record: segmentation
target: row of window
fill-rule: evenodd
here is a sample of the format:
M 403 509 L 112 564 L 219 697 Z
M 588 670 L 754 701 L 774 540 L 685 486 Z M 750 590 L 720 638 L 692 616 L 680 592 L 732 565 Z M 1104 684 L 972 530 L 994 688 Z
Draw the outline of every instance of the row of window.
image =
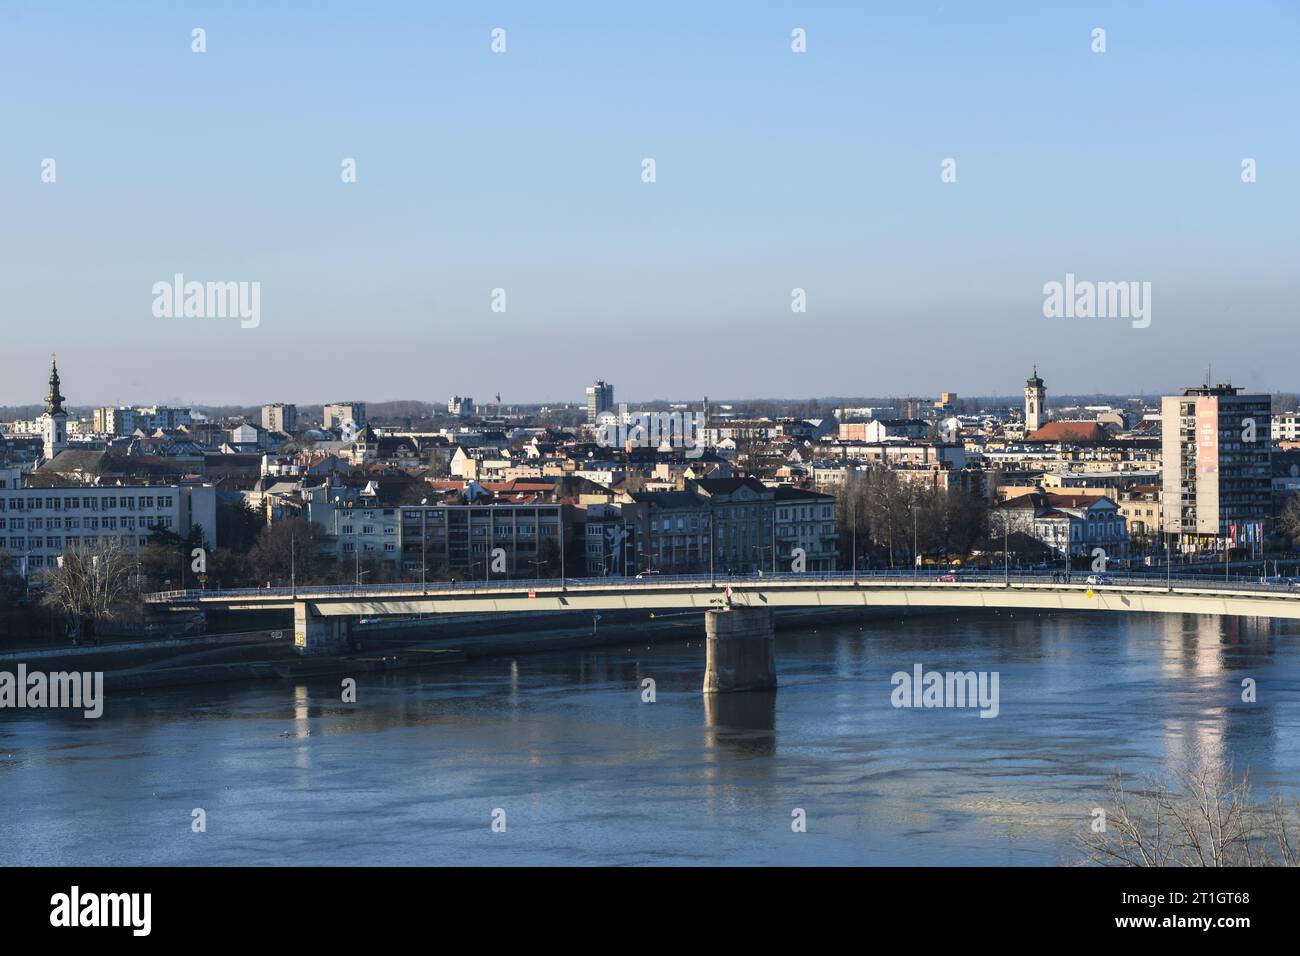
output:
M 353 542 L 343 542 L 341 546 L 342 553 L 349 554 L 353 554 L 357 550 L 354 546 Z M 396 552 L 396 542 L 385 542 L 383 549 L 386 552 Z M 366 545 L 362 550 L 368 551 L 373 549 Z
M 101 517 L 89 516 L 84 518 L 40 517 L 25 518 L 15 517 L 0 517 L 0 530 L 31 530 L 64 529 L 77 530 L 83 528 L 90 530 L 105 529 L 152 529 L 158 527 L 173 527 L 173 518 L 166 516 L 142 516 L 138 518 L 131 516 L 107 516 Z
M 819 516 L 812 514 L 816 506 L 802 506 L 794 508 L 782 508 L 778 509 L 778 520 L 784 521 L 790 519 L 792 510 L 794 513 L 794 517 L 798 519 L 810 519 Z M 828 504 L 820 507 L 820 518 L 828 518 L 832 517 L 832 506 Z
M 115 510 L 120 508 L 127 510 L 163 508 L 173 508 L 174 495 L 124 496 L 114 495 L 98 497 L 76 497 L 72 496 L 52 497 L 41 497 L 37 496 L 0 498 L 0 511 L 28 511 L 41 510 L 68 511 L 81 509 L 88 510 Z
M 92 546 L 98 544 L 109 544 L 119 541 L 123 546 L 142 545 L 148 544 L 148 537 L 138 537 L 134 535 L 112 536 L 61 536 L 35 537 L 18 536 L 8 537 L 0 536 L 0 550 L 22 553 L 31 550 L 47 550 L 60 552 L 66 548 L 73 548 L 81 544 Z M 42 566 L 42 559 L 38 554 L 29 557 L 29 566 L 37 567 Z M 49 560 L 50 566 L 55 563 L 53 555 Z

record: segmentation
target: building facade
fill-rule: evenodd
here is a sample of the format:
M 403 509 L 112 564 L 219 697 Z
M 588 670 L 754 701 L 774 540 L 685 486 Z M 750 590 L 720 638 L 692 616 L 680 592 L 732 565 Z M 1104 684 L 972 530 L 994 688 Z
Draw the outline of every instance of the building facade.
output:
M 1235 542 L 1261 540 L 1271 529 L 1272 470 L 1270 460 L 1272 450 L 1271 397 L 1266 394 L 1242 394 L 1238 388 L 1223 384 L 1190 388 L 1180 396 L 1163 396 L 1161 413 L 1163 521 L 1164 533 L 1177 536 L 1182 550 L 1202 550 L 1238 546 Z
M 1104 558 L 1104 563 L 1128 558 L 1129 537 L 1124 518 L 1117 503 L 1104 495 L 1046 493 L 1040 489 L 1024 495 L 1006 500 L 994 509 L 992 527 L 994 536 L 1004 531 L 1002 522 L 1006 521 L 1006 531 L 1030 535 L 1063 557 L 1078 558 Z
M 41 487 L 23 487 L 17 470 L 0 471 L 0 549 L 13 557 L 32 575 L 56 566 L 58 557 L 73 547 L 118 544 L 131 550 L 144 545 L 155 528 L 184 536 L 192 525 L 200 527 L 208 548 L 217 547 L 216 492 L 212 485 L 76 485 Z
M 155 405 L 146 407 L 110 406 L 95 408 L 92 413 L 92 427 L 96 434 L 126 436 L 139 430 L 150 433 L 160 430 L 174 430 L 192 423 L 192 411 L 188 408 Z
M 599 417 L 603 412 L 614 410 L 614 390 L 612 385 L 600 380 L 586 388 L 586 420 L 588 425 L 594 425 L 598 423 Z
M 831 495 L 790 487 L 783 486 L 774 489 L 775 503 L 775 530 L 777 565 L 783 571 L 829 572 L 837 569 L 838 539 L 835 521 L 835 498 Z M 802 557 L 802 568 L 796 567 L 796 560 Z
M 407 580 L 418 577 L 423 566 L 427 576 L 448 575 L 463 580 L 487 580 L 507 578 L 532 578 L 546 576 L 546 565 L 556 565 L 552 570 L 559 573 L 566 536 L 564 527 L 566 506 L 559 503 L 534 503 L 520 504 L 496 502 L 488 504 L 438 504 L 403 506 L 397 510 L 398 544 L 403 575 Z M 585 573 L 585 568 L 564 569 L 574 575 Z
M 275 403 L 261 406 L 261 425 L 264 430 L 292 435 L 297 429 L 297 408 L 295 404 Z
M 367 423 L 365 402 L 337 402 L 324 405 L 323 413 L 323 426 L 327 429 L 342 427 L 346 422 L 351 422 L 359 429 Z

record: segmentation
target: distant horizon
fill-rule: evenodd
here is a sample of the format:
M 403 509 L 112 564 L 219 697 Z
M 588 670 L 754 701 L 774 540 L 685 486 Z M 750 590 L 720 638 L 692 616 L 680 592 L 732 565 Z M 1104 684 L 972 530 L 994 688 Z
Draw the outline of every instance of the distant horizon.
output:
M 299 409 L 321 407 L 327 404 L 350 401 L 364 403 L 367 407 L 409 403 L 430 405 L 446 414 L 444 401 L 414 398 L 378 399 L 355 398 L 349 400 L 268 402 L 260 403 L 124 402 L 114 406 L 127 408 L 159 406 L 184 408 L 202 411 L 257 410 L 268 404 L 290 404 Z M 770 404 L 775 405 L 798 405 L 813 400 L 832 407 L 887 406 L 894 400 L 938 401 L 938 394 L 910 393 L 890 396 L 763 398 L 709 398 L 710 406 Z M 1182 390 L 1175 392 L 1139 394 L 1121 393 L 1063 393 L 1055 396 L 1048 390 L 1046 406 L 1050 408 L 1098 400 L 1113 404 L 1136 400 L 1151 402 L 1165 395 L 1182 394 Z M 1023 395 L 964 395 L 957 393 L 957 401 L 1016 406 L 1023 402 Z M 701 399 L 658 398 L 654 399 L 616 399 L 615 405 L 701 404 Z M 581 411 L 585 405 L 582 400 L 564 402 L 522 401 L 500 403 L 504 407 L 526 408 L 567 405 Z M 43 407 L 44 402 L 30 402 L 18 405 L 0 405 L 0 414 Z M 80 410 L 89 412 L 107 405 L 65 401 L 64 405 L 69 411 Z M 497 405 L 495 401 L 480 403 L 475 400 L 475 417 L 490 417 L 489 407 Z M 1281 390 L 1264 393 L 1274 397 L 1300 397 L 1300 391 Z

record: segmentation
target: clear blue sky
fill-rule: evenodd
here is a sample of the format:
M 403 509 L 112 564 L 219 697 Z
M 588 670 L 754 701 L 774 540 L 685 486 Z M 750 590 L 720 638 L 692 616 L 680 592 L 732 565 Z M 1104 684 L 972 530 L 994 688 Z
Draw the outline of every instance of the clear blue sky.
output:
M 1015 392 L 1036 361 L 1052 392 L 1162 391 L 1199 381 L 1205 366 L 1252 389 L 1300 389 L 1294 358 L 1300 276 L 1300 16 L 1293 2 L 1045 3 L 248 3 L 5 3 L 0 9 L 0 300 L 7 335 L 0 404 L 40 400 L 50 351 L 58 351 L 70 402 L 243 403 L 502 395 L 505 401 L 577 400 L 596 376 L 615 383 L 617 398 Z M 1152 282 L 1152 326 L 1140 330 L 1121 320 L 1043 318 L 1042 284 L 1065 277 Z M 261 281 L 262 323 L 153 317 L 151 285 L 179 271 L 189 279 Z M 790 313 L 791 288 L 807 289 L 808 313 Z M 340 182 L 342 158 L 357 159 L 359 183 Z M 1258 160 L 1258 183 L 1240 182 L 1242 158 Z M 507 29 L 507 53 L 490 53 L 490 30 Z M 808 53 L 790 52 L 792 28 L 807 29 Z M 940 183 L 940 161 L 957 159 L 958 182 Z M 190 52 L 193 27 L 207 29 L 207 54 Z M 40 183 L 43 158 L 57 160 L 57 184 Z M 508 312 L 489 311 L 494 287 L 507 289 Z M 656 159 L 658 182 L 640 182 L 642 158 Z M 1107 29 L 1107 52 L 1091 52 L 1092 28 Z

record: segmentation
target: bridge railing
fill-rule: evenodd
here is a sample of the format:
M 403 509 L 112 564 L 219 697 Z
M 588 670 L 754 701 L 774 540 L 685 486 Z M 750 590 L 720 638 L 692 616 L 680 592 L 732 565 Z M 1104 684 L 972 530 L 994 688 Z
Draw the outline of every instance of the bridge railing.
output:
M 159 592 L 145 596 L 148 603 L 168 603 L 210 599 L 261 599 L 414 596 L 463 593 L 537 592 L 676 588 L 685 585 L 723 588 L 729 585 L 749 588 L 765 584 L 870 583 L 898 586 L 925 586 L 998 585 L 1084 588 L 1129 587 L 1193 589 L 1215 591 L 1247 591 L 1274 594 L 1300 594 L 1295 584 L 1263 582 L 1257 578 L 1225 580 L 1202 575 L 1167 575 L 1161 572 L 1106 574 L 1098 577 L 1106 583 L 1088 584 L 1089 573 L 1071 573 L 1067 582 L 1065 572 L 1019 572 L 1009 575 L 995 571 L 915 570 L 895 570 L 713 574 L 610 576 L 586 578 L 504 579 L 481 581 L 331 585 L 230 589 L 190 589 Z

